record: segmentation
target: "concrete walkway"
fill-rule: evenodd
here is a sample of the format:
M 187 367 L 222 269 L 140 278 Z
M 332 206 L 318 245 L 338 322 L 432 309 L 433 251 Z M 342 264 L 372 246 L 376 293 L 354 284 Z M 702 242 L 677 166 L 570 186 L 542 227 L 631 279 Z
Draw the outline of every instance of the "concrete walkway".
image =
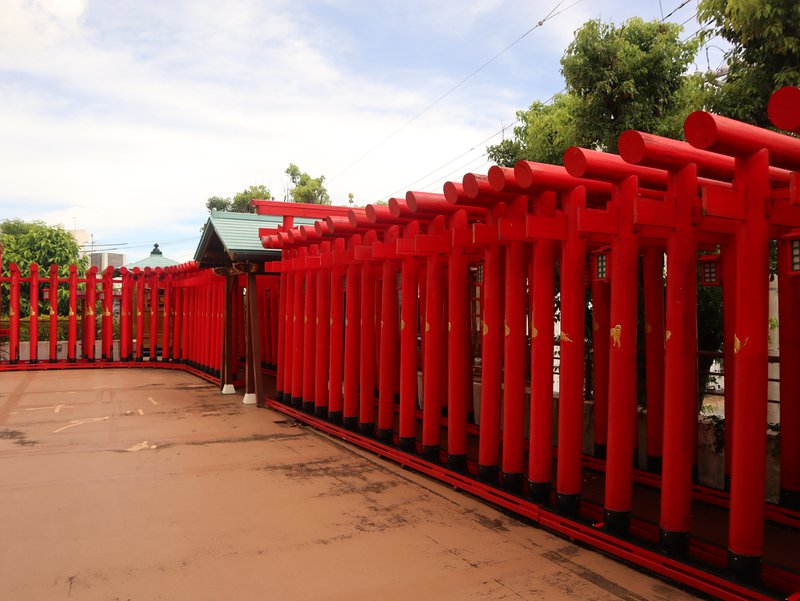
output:
M 197 378 L 180 372 L 120 369 L 0 374 L 0 508 L 3 518 L 0 552 L 0 600 L 301 600 L 428 600 L 573 599 L 674 600 L 695 598 L 672 586 L 506 516 L 465 495 L 300 426 L 271 411 L 240 404 L 241 396 L 224 396 Z

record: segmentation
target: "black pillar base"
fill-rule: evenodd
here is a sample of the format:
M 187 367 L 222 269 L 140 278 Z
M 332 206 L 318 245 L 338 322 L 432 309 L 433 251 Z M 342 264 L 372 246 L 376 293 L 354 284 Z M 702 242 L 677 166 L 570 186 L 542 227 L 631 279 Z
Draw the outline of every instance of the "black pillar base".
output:
M 37 359 L 31 359 L 33 360 L 29 360 L 29 364 L 38 364 L 39 362 L 39 360 Z
M 342 411 L 328 411 L 328 421 L 335 424 L 341 424 L 343 419 L 343 415 Z
M 399 445 L 400 449 L 406 452 L 412 453 L 416 453 L 416 437 L 399 437 Z
M 49 361 L 49 363 L 56 363 L 57 361 L 57 359 L 55 358 L 50 358 Z M 130 361 L 130 359 L 125 359 L 125 361 Z
M 328 419 L 328 413 L 327 406 L 315 406 L 314 411 L 314 416 L 320 419 Z
M 354 416 L 344 416 L 342 420 L 342 424 L 346 429 L 355 431 L 357 429 L 358 421 L 358 417 Z
M 17 359 L 11 359 L 13 360 L 9 360 L 9 364 L 14 365 L 15 365 L 19 362 L 18 361 Z
M 66 361 L 69 363 L 76 363 L 77 361 L 77 359 L 75 358 L 71 358 Z
M 277 400 L 282 403 L 284 394 L 282 391 L 278 390 L 276 390 L 275 395 L 276 400 Z
M 92 357 L 92 358 L 87 357 L 86 360 L 89 363 L 93 363 L 95 360 L 96 359 Z M 13 362 L 16 363 L 16 361 Z
M 143 358 L 141 357 L 135 357 L 134 360 L 134 362 L 143 362 Z M 187 364 L 191 367 L 192 367 L 192 363 L 188 361 L 187 360 Z
M 662 456 L 655 456 L 647 455 L 647 471 L 651 473 L 661 474 L 662 470 Z
M 541 505 L 549 505 L 551 494 L 551 486 L 550 482 L 540 482 L 528 481 L 528 497 L 534 502 Z
M 305 413 L 312 414 L 314 413 L 314 409 L 315 405 L 314 401 L 303 401 L 302 405 L 302 409 Z
M 375 433 L 376 438 L 381 442 L 387 444 L 392 444 L 393 440 L 393 431 L 390 429 L 377 429 Z
M 616 511 L 604 509 L 604 527 L 607 532 L 619 536 L 628 536 L 630 532 L 631 511 Z
M 301 397 L 291 397 L 291 403 L 292 407 L 298 409 L 298 410 L 302 410 L 303 402 Z
M 502 472 L 500 479 L 500 484 L 502 488 L 510 492 L 518 494 L 522 492 L 523 474 L 521 473 L 510 473 Z
M 580 494 L 574 493 L 567 494 L 567 493 L 556 493 L 556 506 L 559 513 L 571 517 L 578 516 L 580 511 L 580 503 L 581 499 Z
M 287 405 L 291 405 L 291 394 L 288 392 L 283 392 L 282 402 Z
M 594 457 L 600 459 L 606 459 L 606 445 L 602 444 L 594 443 Z
M 790 490 L 781 488 L 780 493 L 780 498 L 779 502 L 780 506 L 789 509 L 796 511 L 800 511 L 800 491 L 794 490 Z
M 157 360 L 158 360 L 156 356 L 151 356 L 149 359 L 150 362 L 157 362 Z
M 427 461 L 434 463 L 438 463 L 440 458 L 440 449 L 439 445 L 423 445 L 421 451 L 421 457 Z
M 358 423 L 358 430 L 362 435 L 372 437 L 374 434 L 375 429 L 374 427 L 374 423 Z
M 132 361 L 132 359 L 129 355 L 128 357 L 121 357 L 120 361 L 123 362 L 128 362 Z M 55 362 L 55 360 L 51 358 L 50 362 Z
M 498 481 L 499 469 L 496 465 L 492 466 L 488 465 L 478 465 L 478 478 L 480 481 L 494 485 L 496 485 Z
M 467 471 L 467 460 L 466 455 L 460 454 L 452 455 L 448 453 L 447 460 L 447 467 L 452 470 L 457 472 L 466 473 Z
M 759 585 L 761 582 L 761 572 L 762 556 L 756 556 L 740 555 L 728 550 L 728 568 L 735 581 L 750 585 Z
M 660 543 L 663 550 L 666 554 L 673 557 L 682 558 L 688 556 L 689 546 L 689 532 L 673 531 L 662 529 L 660 531 Z

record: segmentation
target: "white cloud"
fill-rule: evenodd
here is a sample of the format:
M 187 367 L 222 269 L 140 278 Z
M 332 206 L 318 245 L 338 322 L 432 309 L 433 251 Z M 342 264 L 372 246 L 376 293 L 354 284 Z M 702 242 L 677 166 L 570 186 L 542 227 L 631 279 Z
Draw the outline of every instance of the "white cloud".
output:
M 11 56 L 41 51 L 69 37 L 76 35 L 80 27 L 81 20 L 87 8 L 87 0 L 60 0 L 56 1 L 38 0 L 0 0 L 0 7 L 0 52 Z
M 0 28 L 0 187 L 0 216 L 41 217 L 92 231 L 98 237 L 140 237 L 155 226 L 185 228 L 190 237 L 205 219 L 204 199 L 212 195 L 231 195 L 250 184 L 264 183 L 280 197 L 285 180 L 283 171 L 290 161 L 314 175 L 322 173 L 331 178 L 467 74 L 448 68 L 449 57 L 429 48 L 438 63 L 410 64 L 392 71 L 362 71 L 346 61 L 357 36 L 319 18 L 303 4 L 249 0 L 221 3 L 185 0 L 165 3 L 110 2 L 2 0 Z M 497 79 L 489 69 L 347 172 L 329 182 L 333 198 L 343 202 L 350 191 L 363 203 L 380 198 L 472 147 L 513 119 L 514 111 L 532 100 L 515 79 L 542 65 L 541 56 L 530 57 L 542 42 L 563 47 L 568 11 L 519 45 L 527 51 L 504 56 L 511 68 L 505 79 Z M 488 57 L 519 33 L 521 3 L 493 0 L 472 3 L 416 0 L 403 8 L 403 18 L 442 35 L 484 32 L 494 40 L 481 51 Z M 506 30 L 487 30 L 486 19 L 505 19 L 506 10 L 513 26 Z M 448 168 L 454 169 L 482 152 L 480 147 Z M 386 39 L 385 44 L 402 44 L 404 39 Z M 358 10 L 354 0 L 338 3 Z

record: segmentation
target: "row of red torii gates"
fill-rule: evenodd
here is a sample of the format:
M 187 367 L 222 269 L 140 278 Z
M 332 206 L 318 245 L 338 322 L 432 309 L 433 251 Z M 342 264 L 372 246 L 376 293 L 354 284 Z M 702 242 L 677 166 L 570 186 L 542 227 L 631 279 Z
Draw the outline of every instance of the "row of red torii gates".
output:
M 226 393 L 237 383 L 238 357 L 246 355 L 245 401 L 267 405 L 521 514 L 549 528 L 721 598 L 768 598 L 800 591 L 800 562 L 795 553 L 800 525 L 800 317 L 794 311 L 800 297 L 800 142 L 797 138 L 696 111 L 685 122 L 686 143 L 628 130 L 619 139 L 619 156 L 575 147 L 565 152 L 564 167 L 527 162 L 446 183 L 443 194 L 411 192 L 384 205 L 352 209 L 254 201 L 259 213 L 284 215 L 283 227 L 260 231 L 263 247 L 280 251 L 277 260 L 203 271 L 194 264 L 121 275 L 120 362 L 184 368 L 220 383 Z M 697 271 L 700 256 L 702 283 L 723 285 L 727 493 L 692 483 L 697 441 Z M 767 436 L 769 242 L 778 246 L 780 345 L 780 505 L 765 503 Z M 92 270 L 80 281 L 70 273 L 69 354 L 65 365 L 51 352 L 50 361 L 61 367 L 95 360 Z M 637 424 L 637 349 L 645 347 L 648 471 L 634 468 Z M 776 127 L 800 134 L 800 88 L 785 88 L 774 95 L 768 111 Z M 111 310 L 114 274 L 102 276 L 102 365 L 113 365 Z M 595 455 L 582 453 L 586 369 L 591 369 Z M 87 284 L 83 359 L 76 359 L 77 283 Z M 18 360 L 19 313 L 10 323 L 10 360 L 3 369 L 42 367 Z M 144 357 L 141 308 L 150 293 L 150 357 Z M 20 281 L 35 283 L 11 266 L 10 306 L 19 308 Z M 639 284 L 644 298 L 644 341 L 637 340 Z M 559 350 L 559 393 L 554 408 L 553 369 L 556 344 Z M 275 380 L 276 395 L 266 395 L 261 374 L 264 365 Z M 313 225 L 293 226 L 293 217 L 319 217 Z M 592 333 L 584 331 L 589 288 Z M 599 475 L 599 486 L 587 485 L 586 470 Z M 559 329 L 555 330 L 555 297 L 560 301 Z M 587 339 L 593 350 L 589 368 L 585 360 Z

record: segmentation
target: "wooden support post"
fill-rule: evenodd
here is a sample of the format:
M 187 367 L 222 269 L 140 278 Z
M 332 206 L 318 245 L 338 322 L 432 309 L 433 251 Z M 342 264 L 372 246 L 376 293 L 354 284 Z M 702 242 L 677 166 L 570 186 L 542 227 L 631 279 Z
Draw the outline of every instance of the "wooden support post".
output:
M 49 360 L 52 364 L 57 361 L 58 327 L 58 266 L 54 264 L 50 266 L 49 275 L 49 299 L 50 303 L 49 316 Z
M 96 325 L 96 278 L 97 268 L 93 266 L 88 269 L 86 274 L 85 318 L 83 324 L 85 329 L 83 339 L 84 343 L 83 354 L 87 361 L 93 362 L 95 359 Z
M 30 319 L 29 334 L 29 363 L 34 364 L 38 363 L 38 350 L 39 336 L 38 332 L 39 320 L 39 303 L 38 299 L 39 293 L 39 266 L 35 263 L 30 263 L 30 269 L 29 304 L 30 308 L 29 319 Z
M 529 495 L 536 503 L 550 504 L 552 474 L 553 412 L 554 318 L 556 241 L 542 239 L 535 243 L 529 280 L 533 282 L 531 292 L 531 396 L 528 469 Z
M 18 363 L 19 359 L 20 333 L 20 270 L 16 263 L 9 264 L 10 281 L 9 304 L 9 363 L 13 365 Z
M 664 285 L 663 281 L 664 265 L 663 250 L 651 247 L 644 250 L 642 263 L 643 271 L 643 287 L 645 322 L 644 331 L 645 337 L 646 384 L 647 416 L 646 421 L 647 443 L 647 470 L 660 474 L 662 466 L 664 399 L 664 345 L 665 341 L 664 314 Z
M 482 326 L 482 372 L 479 441 L 478 475 L 481 480 L 491 483 L 497 483 L 500 459 L 500 432 L 502 387 L 503 335 L 503 250 L 499 244 L 490 244 L 484 253 L 482 300 L 484 304 L 484 318 Z
M 235 376 L 235 362 L 233 342 L 233 307 L 234 283 L 233 276 L 225 274 L 224 313 L 222 343 L 222 357 L 221 392 L 224 394 L 235 394 L 234 380 Z
M 584 383 L 586 239 L 578 231 L 578 212 L 586 206 L 584 187 L 578 187 L 564 194 L 562 198 L 562 209 L 567 218 L 567 236 L 561 246 L 560 281 L 561 305 L 560 359 L 558 419 L 558 437 L 556 491 L 557 508 L 564 514 L 574 516 L 579 515 L 582 479 L 581 462 L 583 427 Z
M 72 363 L 76 363 L 77 345 L 77 267 L 73 264 L 69 266 L 69 296 L 68 335 L 68 346 L 67 350 L 68 362 Z
M 331 300 L 331 272 L 324 267 L 317 271 L 316 330 L 316 345 L 314 399 L 314 412 L 316 417 L 327 418 L 328 414 L 329 390 L 329 363 L 331 350 L 330 344 Z M 321 245 L 322 254 L 329 255 L 330 250 L 330 243 L 326 242 Z
M 249 327 L 248 329 L 250 344 L 250 363 L 252 371 L 253 385 L 257 406 L 264 407 L 266 400 L 264 395 L 263 382 L 263 378 L 261 370 L 261 358 L 259 334 L 260 330 L 259 323 L 259 308 L 256 278 L 256 274 L 251 272 L 247 274 L 248 298 L 247 302 Z

